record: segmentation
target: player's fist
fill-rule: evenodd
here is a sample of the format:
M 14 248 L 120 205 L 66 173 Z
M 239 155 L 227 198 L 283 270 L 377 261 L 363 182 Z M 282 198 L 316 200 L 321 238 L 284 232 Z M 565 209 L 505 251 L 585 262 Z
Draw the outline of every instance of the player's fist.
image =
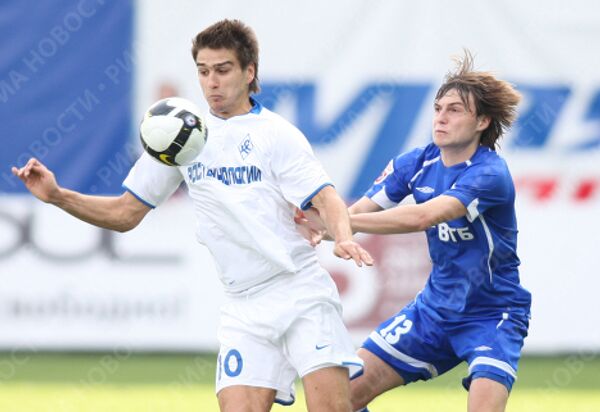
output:
M 45 202 L 52 203 L 58 196 L 60 189 L 56 181 L 54 174 L 35 158 L 30 158 L 26 165 L 20 168 L 12 167 L 12 173 L 20 179 L 34 196 Z
M 300 209 L 296 209 L 294 217 L 294 222 L 296 223 L 296 227 L 300 234 L 314 247 L 320 243 L 324 236 L 325 232 L 319 225 L 314 223 L 309 220 L 306 216 Z

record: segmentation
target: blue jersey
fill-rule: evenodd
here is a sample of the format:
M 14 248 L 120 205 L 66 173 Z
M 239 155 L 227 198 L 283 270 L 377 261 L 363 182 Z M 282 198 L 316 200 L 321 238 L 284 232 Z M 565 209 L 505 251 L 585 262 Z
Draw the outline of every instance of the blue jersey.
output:
M 433 268 L 427 283 L 417 299 L 441 318 L 450 320 L 464 317 L 481 318 L 494 317 L 506 312 L 516 312 L 528 316 L 531 300 L 531 294 L 520 285 L 518 267 L 520 262 L 516 252 L 517 242 L 517 228 L 514 205 L 515 195 L 514 185 L 506 163 L 495 151 L 481 145 L 470 160 L 447 168 L 441 160 L 440 150 L 433 144 L 398 156 L 390 162 L 384 172 L 367 192 L 367 196 L 384 208 L 394 207 L 407 196 L 412 195 L 418 205 L 440 195 L 456 197 L 467 209 L 466 216 L 430 227 L 426 232 Z

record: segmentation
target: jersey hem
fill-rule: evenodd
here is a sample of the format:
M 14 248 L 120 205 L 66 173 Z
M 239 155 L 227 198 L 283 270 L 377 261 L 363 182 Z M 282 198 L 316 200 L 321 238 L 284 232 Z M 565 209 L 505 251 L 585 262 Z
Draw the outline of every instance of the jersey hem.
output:
M 300 206 L 301 210 L 308 210 L 311 206 L 312 208 L 312 198 L 318 193 L 326 186 L 330 186 L 334 187 L 333 183 L 329 182 L 328 182 L 326 183 L 325 183 L 320 186 L 314 191 L 302 202 Z
M 125 185 L 123 184 L 122 186 L 126 191 L 130 193 L 138 200 L 145 205 L 155 210 L 156 206 L 150 203 L 145 200 L 131 189 Z

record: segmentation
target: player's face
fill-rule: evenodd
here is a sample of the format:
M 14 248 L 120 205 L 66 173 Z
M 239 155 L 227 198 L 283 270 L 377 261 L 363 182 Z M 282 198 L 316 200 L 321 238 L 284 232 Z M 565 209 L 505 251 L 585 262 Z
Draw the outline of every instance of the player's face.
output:
M 459 94 L 455 89 L 451 89 L 447 93 L 434 103 L 433 132 L 433 141 L 441 149 L 449 149 L 458 150 L 471 148 L 478 145 L 482 131 L 486 129 L 489 124 L 489 118 L 486 116 L 476 116 L 473 100 L 471 95 L 469 95 L 468 106 L 465 106 Z
M 223 118 L 227 118 L 246 113 L 251 110 L 252 106 L 249 100 L 249 85 L 254 77 L 254 67 L 251 63 L 246 69 L 242 69 L 234 51 L 227 49 L 218 49 L 202 48 L 197 54 L 196 61 L 201 88 L 213 114 Z

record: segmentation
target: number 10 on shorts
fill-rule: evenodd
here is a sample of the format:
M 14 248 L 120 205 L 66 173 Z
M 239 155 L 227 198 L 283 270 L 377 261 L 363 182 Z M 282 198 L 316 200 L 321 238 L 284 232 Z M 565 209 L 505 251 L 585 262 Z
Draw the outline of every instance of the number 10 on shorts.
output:
M 412 327 L 413 323 L 410 319 L 406 319 L 406 314 L 402 314 L 395 317 L 393 321 L 387 326 L 379 331 L 380 335 L 389 343 L 393 345 L 397 343 L 400 339 L 401 335 L 408 333 Z

